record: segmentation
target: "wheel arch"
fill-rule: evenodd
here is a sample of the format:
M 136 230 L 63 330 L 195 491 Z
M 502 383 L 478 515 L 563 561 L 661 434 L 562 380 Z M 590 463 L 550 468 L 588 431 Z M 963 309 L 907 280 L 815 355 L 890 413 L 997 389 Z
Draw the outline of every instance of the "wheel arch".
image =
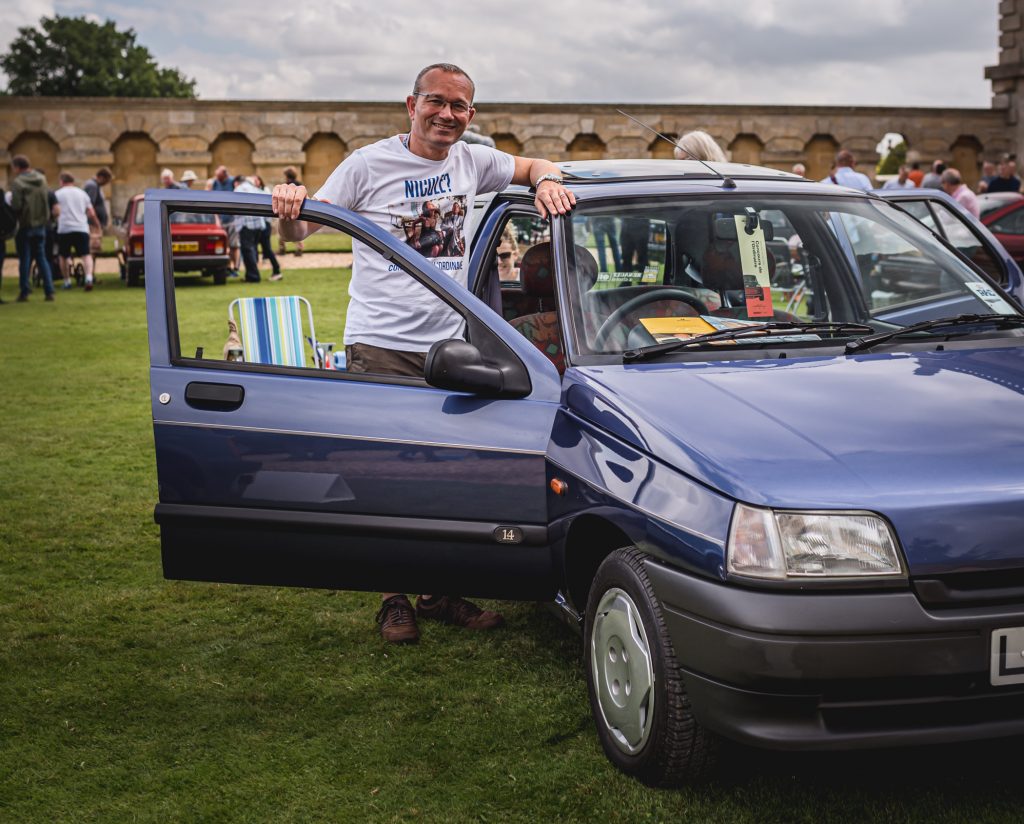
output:
M 581 614 L 586 610 L 590 588 L 599 567 L 606 557 L 616 550 L 634 544 L 634 540 L 617 524 L 605 517 L 593 514 L 585 514 L 574 519 L 567 532 L 564 545 L 564 578 L 568 597 L 575 609 Z

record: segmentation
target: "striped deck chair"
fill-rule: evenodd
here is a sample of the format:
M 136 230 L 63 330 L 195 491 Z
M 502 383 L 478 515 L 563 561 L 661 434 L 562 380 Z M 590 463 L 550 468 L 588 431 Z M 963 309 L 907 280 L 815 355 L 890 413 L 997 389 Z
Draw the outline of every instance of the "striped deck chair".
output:
M 245 362 L 302 367 L 308 365 L 304 349 L 302 322 L 302 307 L 303 303 L 308 318 L 309 334 L 306 338 L 310 343 L 314 365 L 318 368 L 324 367 L 314 328 L 312 310 L 308 300 L 300 296 L 272 296 L 234 299 L 229 307 L 229 318 L 235 320 L 236 306 L 238 311 L 238 328 L 242 341 Z

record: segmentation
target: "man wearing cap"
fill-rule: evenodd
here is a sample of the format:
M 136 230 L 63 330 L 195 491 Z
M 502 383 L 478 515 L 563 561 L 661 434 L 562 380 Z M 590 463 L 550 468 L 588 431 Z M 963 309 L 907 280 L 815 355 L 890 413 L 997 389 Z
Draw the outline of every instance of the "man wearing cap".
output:
M 457 216 L 468 214 L 476 195 L 503 190 L 513 183 L 536 188 L 535 206 L 542 217 L 570 212 L 576 198 L 565 188 L 558 168 L 548 160 L 513 156 L 491 147 L 460 141 L 475 114 L 475 87 L 467 72 L 450 63 L 436 63 L 420 71 L 406 100 L 410 131 L 355 150 L 336 168 L 314 198 L 353 210 L 412 247 L 425 245 L 425 232 L 406 231 L 435 206 L 442 218 L 453 211 Z M 434 342 L 463 335 L 461 316 L 400 270 L 395 272 L 378 252 L 353 240 L 354 258 L 344 340 L 349 371 L 422 378 L 427 351 Z M 418 641 L 416 618 L 438 620 L 473 629 L 489 629 L 502 624 L 501 616 L 454 595 L 420 596 L 414 609 L 404 594 L 386 592 L 377 619 L 383 639 L 396 643 Z M 307 193 L 305 186 L 277 185 L 272 192 L 273 211 L 279 216 L 280 237 L 297 242 L 320 228 L 319 224 L 298 219 Z M 439 268 L 464 285 L 468 252 L 460 224 L 447 243 L 436 242 L 429 247 Z
M 197 175 L 193 170 L 189 169 L 182 174 L 180 181 L 184 188 L 192 189 L 193 183 L 197 180 Z

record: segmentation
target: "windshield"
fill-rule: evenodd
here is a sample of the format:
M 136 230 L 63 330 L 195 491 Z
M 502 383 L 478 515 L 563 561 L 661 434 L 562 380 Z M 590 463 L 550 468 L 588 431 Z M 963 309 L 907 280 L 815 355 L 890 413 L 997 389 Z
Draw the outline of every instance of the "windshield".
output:
M 859 324 L 859 329 L 795 330 L 789 341 L 813 346 L 842 333 L 863 334 L 865 325 L 882 332 L 935 317 L 963 313 L 1015 313 L 1014 308 L 972 267 L 952 253 L 916 220 L 885 202 L 854 198 L 756 197 L 733 195 L 706 199 L 637 202 L 603 206 L 582 204 L 572 215 L 573 241 L 569 256 L 569 294 L 576 347 L 580 354 L 611 354 L 705 334 L 732 327 L 762 324 Z

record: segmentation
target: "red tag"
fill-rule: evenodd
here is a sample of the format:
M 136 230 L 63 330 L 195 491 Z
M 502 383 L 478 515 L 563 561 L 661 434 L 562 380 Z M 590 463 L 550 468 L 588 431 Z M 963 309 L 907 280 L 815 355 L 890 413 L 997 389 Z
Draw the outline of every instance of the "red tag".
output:
M 770 287 L 748 287 L 744 289 L 747 313 L 749 318 L 762 317 L 773 317 L 774 310 L 771 298 L 771 291 Z

